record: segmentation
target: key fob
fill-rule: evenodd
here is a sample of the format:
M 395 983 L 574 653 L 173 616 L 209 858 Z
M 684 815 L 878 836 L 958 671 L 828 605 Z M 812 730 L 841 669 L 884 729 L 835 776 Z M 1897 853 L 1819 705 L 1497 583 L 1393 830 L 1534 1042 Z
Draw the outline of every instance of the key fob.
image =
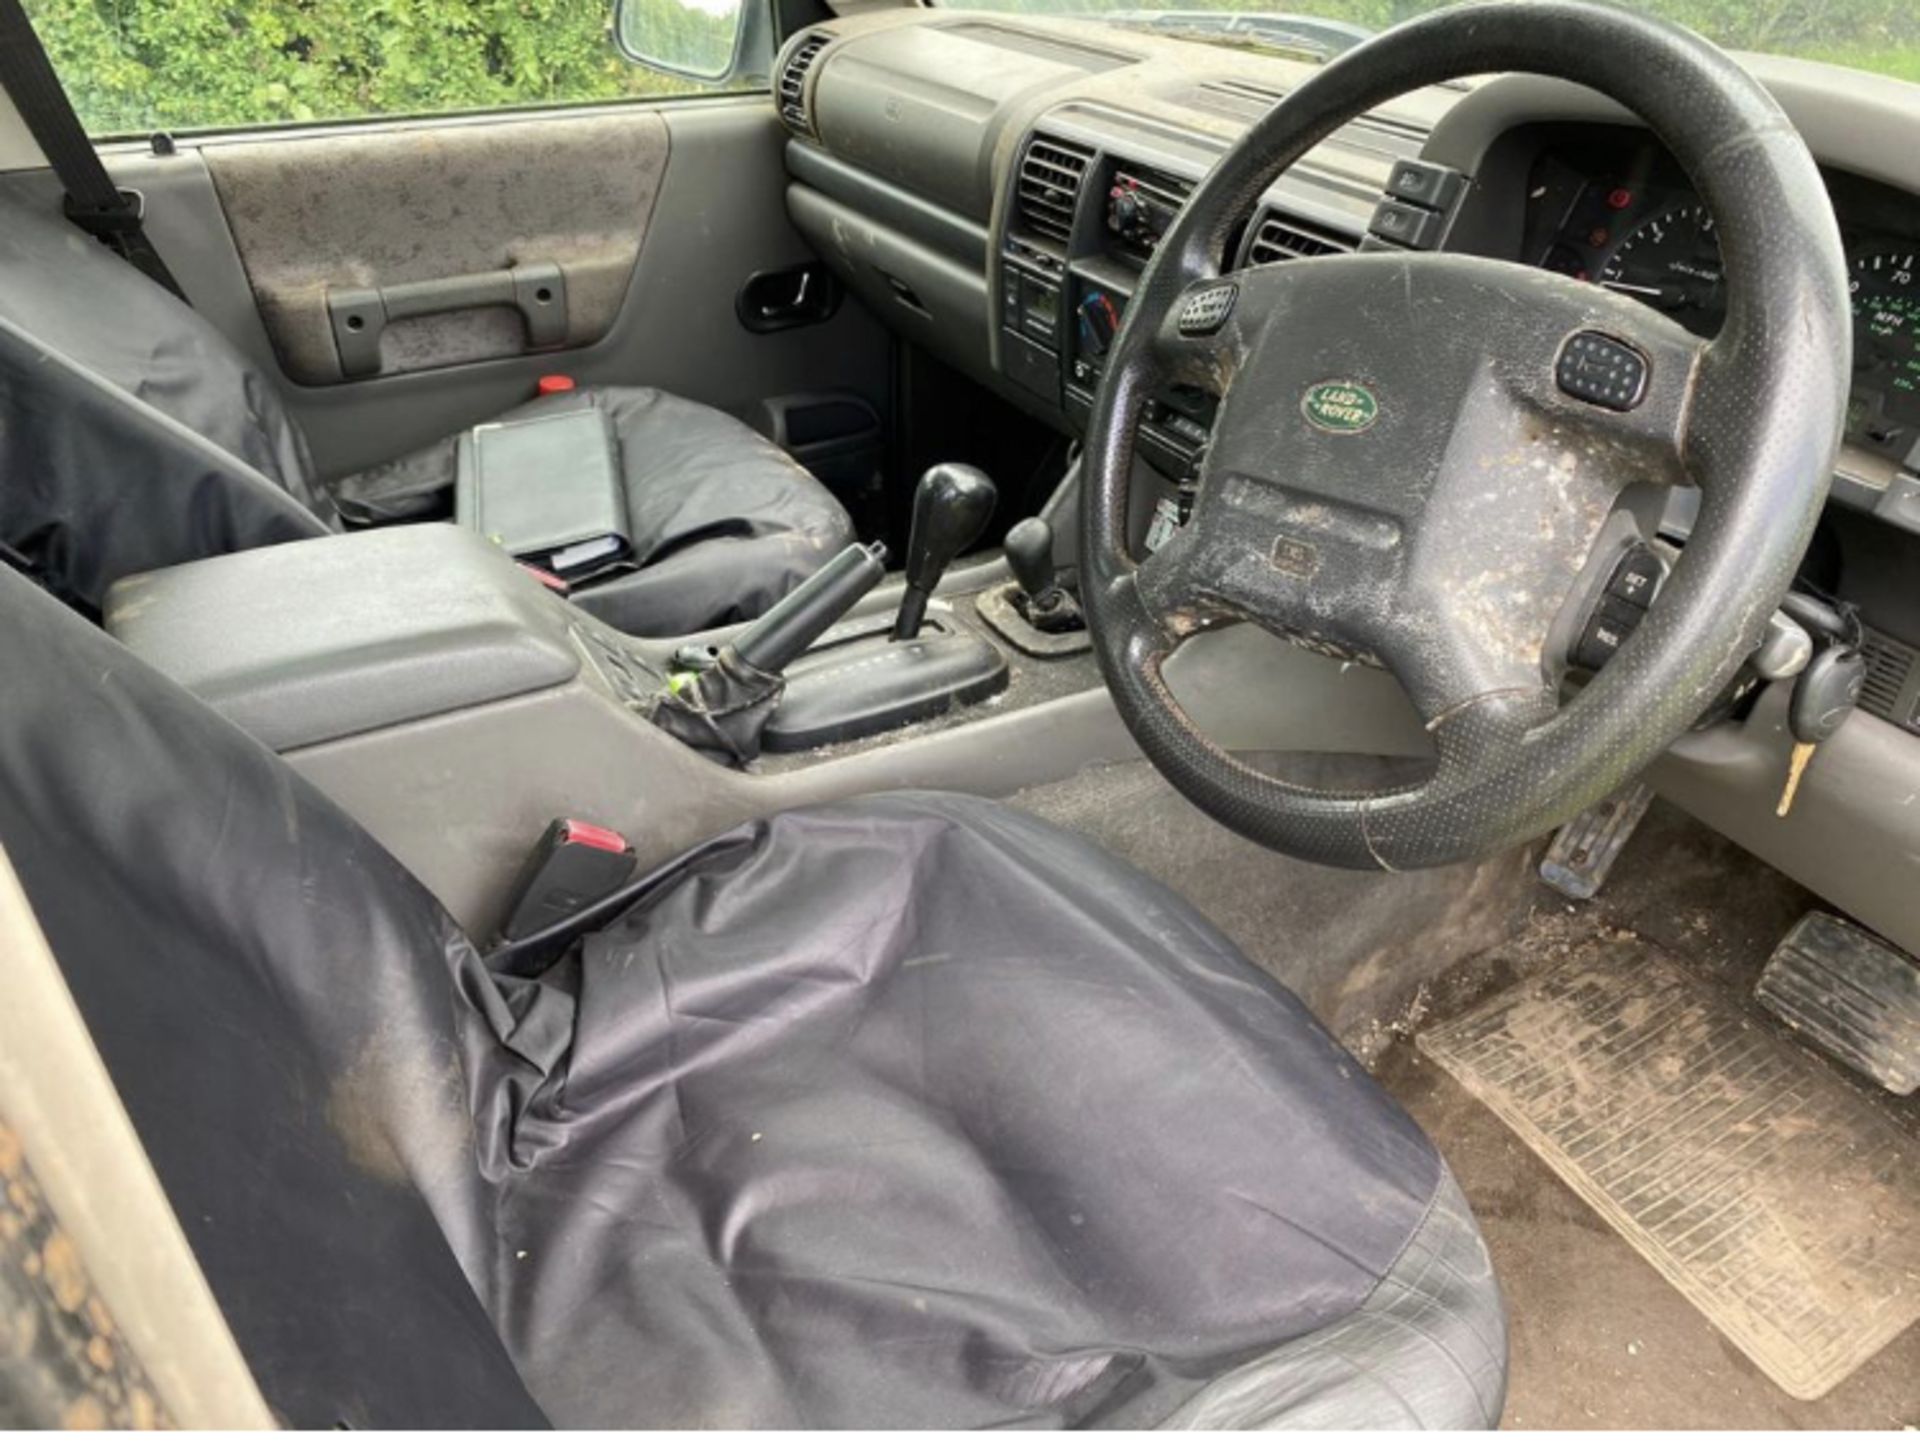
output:
M 1865 657 L 1858 648 L 1835 643 L 1818 650 L 1796 680 L 1789 706 L 1789 727 L 1797 742 L 1816 745 L 1829 739 L 1857 706 L 1866 675 Z

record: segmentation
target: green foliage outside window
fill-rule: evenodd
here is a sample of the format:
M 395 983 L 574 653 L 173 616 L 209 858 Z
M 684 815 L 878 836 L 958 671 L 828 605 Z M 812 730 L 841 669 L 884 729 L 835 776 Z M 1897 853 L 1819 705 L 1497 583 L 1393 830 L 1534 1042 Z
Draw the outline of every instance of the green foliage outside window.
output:
M 493 109 L 687 93 L 704 88 L 627 61 L 612 43 L 612 0 L 28 0 L 29 12 L 88 129 L 97 135 Z M 1638 6 L 1676 19 L 1731 47 L 1824 59 L 1920 81 L 1920 0 L 1638 0 Z M 1076 14 L 1116 9 L 1265 10 L 1324 15 L 1379 29 L 1450 0 L 1161 0 L 968 0 L 981 8 Z M 662 35 L 732 28 L 711 0 L 629 0 L 648 9 L 647 30 Z
M 491 109 L 685 93 L 704 87 L 656 73 L 623 57 L 612 42 L 612 0 L 27 0 L 27 9 L 82 119 L 94 135 Z M 732 20 L 675 0 L 636 0 L 664 11 L 663 25 L 732 27 Z

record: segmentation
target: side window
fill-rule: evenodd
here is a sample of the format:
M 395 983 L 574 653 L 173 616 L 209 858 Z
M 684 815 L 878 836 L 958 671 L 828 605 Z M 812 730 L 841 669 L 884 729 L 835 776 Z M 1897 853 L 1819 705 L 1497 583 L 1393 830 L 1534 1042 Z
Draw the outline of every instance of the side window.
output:
M 95 137 L 503 109 L 766 88 L 763 25 L 749 24 L 746 7 L 766 0 L 618 0 L 594 0 L 121 0 L 27 0 L 26 9 L 83 123 Z

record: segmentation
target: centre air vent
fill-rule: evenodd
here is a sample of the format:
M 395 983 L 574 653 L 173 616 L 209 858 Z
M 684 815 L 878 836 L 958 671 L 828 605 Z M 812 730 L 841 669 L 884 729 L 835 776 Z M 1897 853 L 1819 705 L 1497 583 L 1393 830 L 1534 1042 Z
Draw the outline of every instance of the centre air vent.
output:
M 1351 237 L 1270 211 L 1261 221 L 1248 251 L 1247 263 L 1253 266 L 1353 252 L 1356 243 Z
M 783 120 L 791 129 L 804 136 L 811 136 L 813 132 L 805 101 L 805 83 L 808 72 L 832 37 L 828 34 L 816 32 L 803 39 L 781 68 L 777 86 L 779 111 Z
M 1047 137 L 1035 136 L 1027 142 L 1018 166 L 1015 201 L 1019 217 L 1030 231 L 1064 245 L 1070 241 L 1077 198 L 1091 160 L 1089 151 Z

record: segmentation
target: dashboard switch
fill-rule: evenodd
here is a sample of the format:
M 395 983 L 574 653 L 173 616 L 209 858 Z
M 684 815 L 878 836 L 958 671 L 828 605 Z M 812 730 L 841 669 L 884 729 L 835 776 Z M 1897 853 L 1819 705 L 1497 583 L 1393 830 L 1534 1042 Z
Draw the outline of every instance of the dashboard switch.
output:
M 1376 206 L 1370 228 L 1374 234 L 1415 250 L 1436 249 L 1446 218 L 1438 212 L 1399 200 L 1385 199 Z
M 1002 282 L 1001 295 L 1003 323 L 1010 328 L 1019 329 L 1025 306 L 1024 283 L 1021 274 L 1009 266 L 1002 269 Z
M 1400 160 L 1394 166 L 1386 186 L 1388 196 L 1443 213 L 1450 211 L 1465 186 L 1465 176 L 1449 167 L 1418 160 Z
M 1178 313 L 1177 326 L 1180 334 L 1186 336 L 1204 336 L 1218 331 L 1231 313 L 1237 296 L 1237 288 L 1232 282 L 1223 282 L 1205 287 L 1189 296 L 1183 303 Z
M 1556 377 L 1561 390 L 1574 398 L 1612 410 L 1625 412 L 1638 406 L 1644 398 L 1648 379 L 1648 363 L 1636 350 L 1617 339 L 1588 330 L 1574 335 L 1565 345 L 1556 364 Z

